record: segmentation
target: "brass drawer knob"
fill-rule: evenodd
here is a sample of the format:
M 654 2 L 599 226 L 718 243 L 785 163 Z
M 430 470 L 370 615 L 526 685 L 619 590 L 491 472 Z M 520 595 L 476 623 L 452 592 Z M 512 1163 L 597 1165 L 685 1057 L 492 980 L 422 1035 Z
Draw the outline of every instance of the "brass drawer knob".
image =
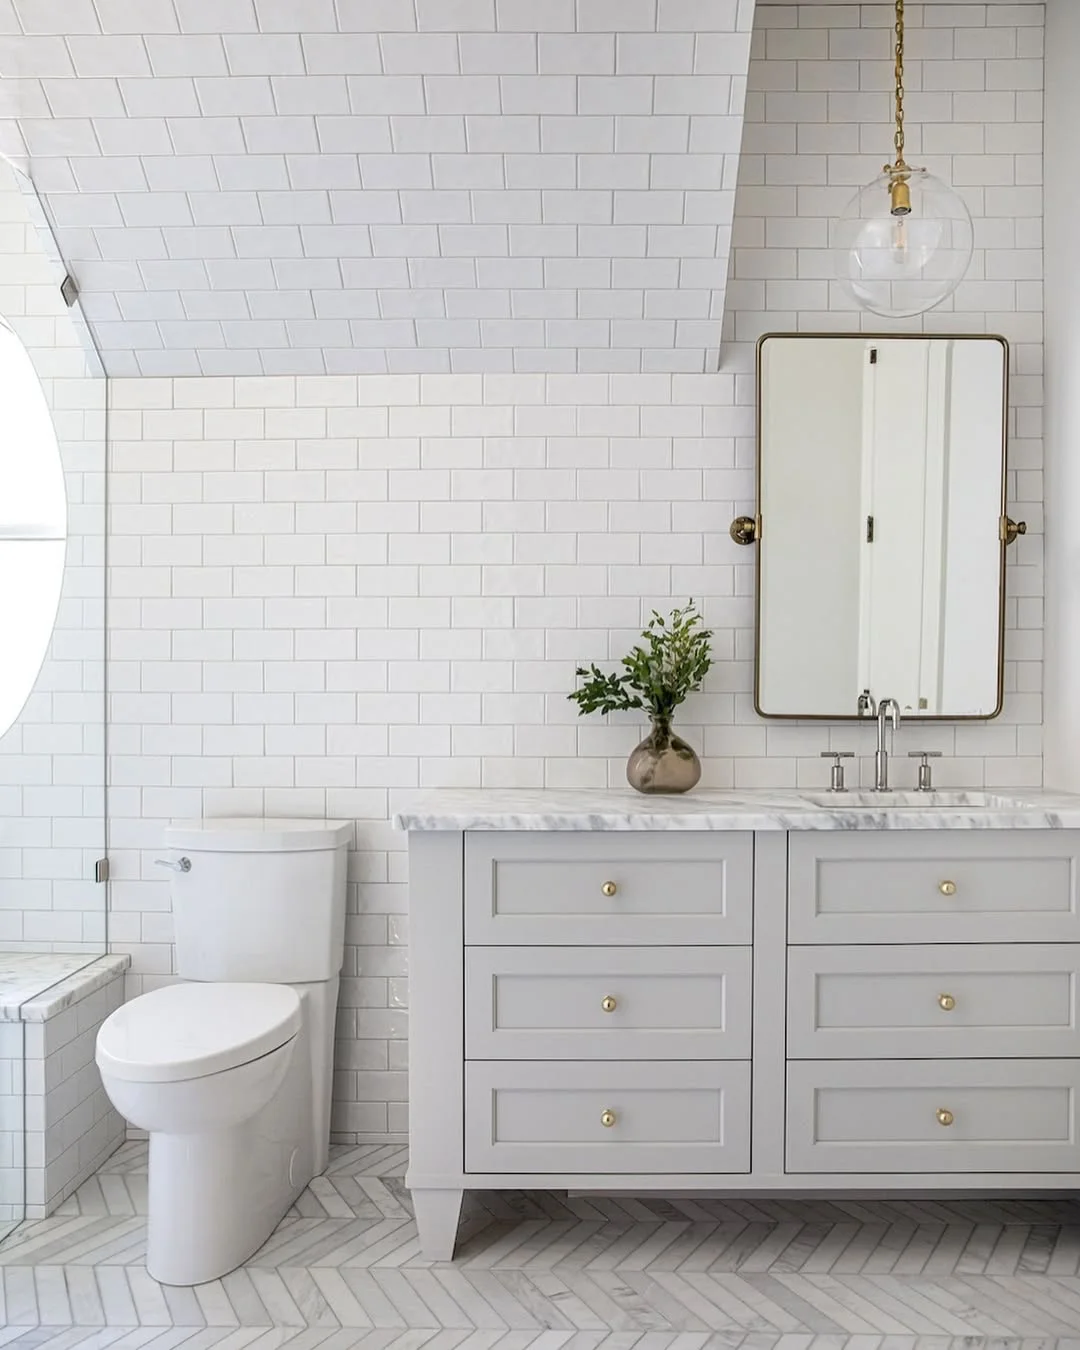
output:
M 609 1128 L 614 1126 L 616 1122 L 616 1115 L 612 1110 L 608 1109 L 602 1112 L 601 1117 L 601 1124 L 605 1127 Z
M 611 1013 L 615 1011 L 617 1006 L 617 1001 L 615 997 L 608 995 L 603 998 L 601 1005 L 603 1012 L 607 1013 Z
M 953 896 L 957 890 L 957 886 L 955 882 L 951 880 L 943 880 L 939 885 L 939 891 L 944 896 Z
M 940 1126 L 947 1127 L 952 1126 L 955 1118 L 953 1113 L 949 1110 L 944 1108 L 939 1108 L 936 1112 L 936 1119 Z
M 939 1006 L 943 1011 L 950 1012 L 954 1010 L 956 1006 L 956 1001 L 955 997 L 947 993 L 942 993 L 938 998 L 938 1002 Z
M 613 897 L 617 892 L 617 883 L 613 881 L 605 881 L 601 886 L 602 894 L 606 897 Z

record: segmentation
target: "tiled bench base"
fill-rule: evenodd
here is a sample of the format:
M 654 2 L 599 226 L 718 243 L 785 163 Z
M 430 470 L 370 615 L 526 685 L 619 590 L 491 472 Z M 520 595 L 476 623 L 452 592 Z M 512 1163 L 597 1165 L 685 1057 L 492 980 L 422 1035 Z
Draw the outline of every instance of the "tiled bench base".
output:
M 19 953 L 23 968 L 5 991 L 3 954 L 0 958 L 0 1019 L 0 1224 L 19 1218 L 39 1219 L 48 1216 L 123 1142 L 125 1125 L 105 1095 L 94 1060 L 95 1038 L 102 1021 L 123 1002 L 127 956 L 106 956 L 90 960 L 82 969 L 71 971 L 72 957 L 43 955 L 36 970 L 39 992 L 32 990 L 33 973 L 25 968 L 25 954 Z

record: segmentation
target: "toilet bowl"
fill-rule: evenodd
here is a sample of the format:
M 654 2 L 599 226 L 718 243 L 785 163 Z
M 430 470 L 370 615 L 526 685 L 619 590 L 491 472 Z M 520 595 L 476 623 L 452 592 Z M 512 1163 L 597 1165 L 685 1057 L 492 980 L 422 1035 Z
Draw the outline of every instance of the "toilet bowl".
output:
M 122 1006 L 102 1024 L 95 1055 L 109 1098 L 131 1124 L 152 1133 L 197 1134 L 238 1125 L 265 1107 L 284 1080 L 301 1025 L 301 999 L 290 986 L 251 983 L 183 984 L 158 989 Z
M 221 820 L 169 827 L 165 840 L 181 857 L 161 860 L 172 869 L 178 973 L 188 981 L 149 992 L 122 1006 L 103 1023 L 97 1038 L 96 1059 L 107 1095 L 126 1120 L 150 1134 L 147 1272 L 163 1284 L 191 1285 L 214 1279 L 237 1267 L 257 1250 L 327 1157 L 334 1018 L 344 946 L 345 847 L 352 827 L 337 822 Z

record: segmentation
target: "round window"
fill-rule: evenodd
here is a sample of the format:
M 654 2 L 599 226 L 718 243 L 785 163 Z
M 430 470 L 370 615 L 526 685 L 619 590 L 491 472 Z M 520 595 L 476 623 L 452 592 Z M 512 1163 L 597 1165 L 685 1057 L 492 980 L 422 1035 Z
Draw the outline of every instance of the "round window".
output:
M 66 544 L 67 510 L 63 470 L 56 434 L 45 395 L 28 352 L 16 334 L 0 320 L 0 385 L 4 396 L 0 403 L 0 631 L 4 634 L 3 657 L 0 661 L 0 736 L 12 726 L 28 699 L 46 656 L 57 613 L 62 585 Z

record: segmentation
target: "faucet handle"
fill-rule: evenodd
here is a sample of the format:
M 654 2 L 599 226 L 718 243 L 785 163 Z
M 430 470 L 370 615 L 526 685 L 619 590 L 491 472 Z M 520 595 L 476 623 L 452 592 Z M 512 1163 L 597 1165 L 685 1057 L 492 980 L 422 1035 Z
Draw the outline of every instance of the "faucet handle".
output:
M 830 759 L 834 761 L 830 771 L 830 791 L 840 792 L 845 790 L 844 769 L 841 761 L 846 758 L 854 758 L 854 751 L 821 751 L 819 756 L 824 759 Z
M 908 758 L 917 758 L 921 761 L 918 770 L 918 791 L 929 792 L 933 790 L 931 765 L 929 763 L 929 759 L 942 757 L 942 752 L 933 750 L 914 750 L 908 752 Z

